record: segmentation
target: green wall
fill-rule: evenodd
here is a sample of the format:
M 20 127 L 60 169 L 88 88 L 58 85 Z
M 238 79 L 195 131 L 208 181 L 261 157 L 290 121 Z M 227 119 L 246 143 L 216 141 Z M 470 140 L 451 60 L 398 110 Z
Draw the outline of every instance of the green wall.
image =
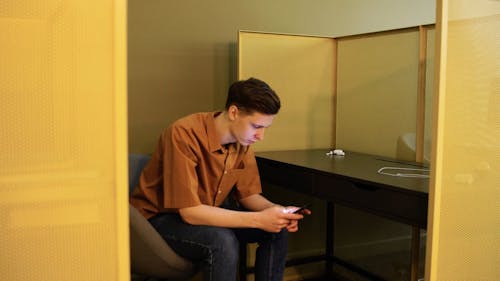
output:
M 244 1 L 223 0 L 213 1 L 202 1 L 128 0 L 128 70 L 129 118 L 129 147 L 131 152 L 151 152 L 159 132 L 175 119 L 192 112 L 217 110 L 222 107 L 228 85 L 236 79 L 237 63 L 237 40 L 238 30 L 246 30 L 313 35 L 334 37 L 434 23 L 435 19 L 435 0 L 420 1 L 400 0 L 370 1 L 324 0 L 306 1 L 302 0 Z

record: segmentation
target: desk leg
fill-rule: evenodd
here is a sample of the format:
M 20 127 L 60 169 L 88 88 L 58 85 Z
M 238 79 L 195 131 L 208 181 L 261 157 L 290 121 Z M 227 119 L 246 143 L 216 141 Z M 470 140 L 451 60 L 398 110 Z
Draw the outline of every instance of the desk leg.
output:
M 326 218 L 327 222 L 326 223 L 326 250 L 325 248 L 326 256 L 326 264 L 325 273 L 327 277 L 333 277 L 333 269 L 334 247 L 334 223 L 335 225 L 334 216 L 334 203 L 330 201 L 327 202 Z
M 414 226 L 412 227 L 411 250 L 411 262 L 410 281 L 417 281 L 418 279 L 419 258 L 420 244 L 420 228 Z

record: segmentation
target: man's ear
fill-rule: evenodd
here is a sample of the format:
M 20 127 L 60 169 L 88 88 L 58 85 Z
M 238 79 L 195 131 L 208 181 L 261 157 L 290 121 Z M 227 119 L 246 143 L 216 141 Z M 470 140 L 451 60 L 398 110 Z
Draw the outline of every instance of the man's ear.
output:
M 235 105 L 230 105 L 230 107 L 228 109 L 228 115 L 230 120 L 233 121 L 237 118 L 239 111 L 237 106 Z

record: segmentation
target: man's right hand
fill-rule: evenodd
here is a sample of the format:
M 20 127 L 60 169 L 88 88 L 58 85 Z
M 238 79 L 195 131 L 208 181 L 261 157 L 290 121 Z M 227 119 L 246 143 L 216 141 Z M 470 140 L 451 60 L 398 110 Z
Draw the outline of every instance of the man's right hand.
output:
M 259 228 L 265 231 L 270 232 L 277 233 L 288 226 L 294 221 L 299 220 L 303 218 L 303 214 L 285 213 L 284 211 L 284 207 L 280 206 L 274 206 L 269 208 L 268 208 L 258 212 L 258 222 Z

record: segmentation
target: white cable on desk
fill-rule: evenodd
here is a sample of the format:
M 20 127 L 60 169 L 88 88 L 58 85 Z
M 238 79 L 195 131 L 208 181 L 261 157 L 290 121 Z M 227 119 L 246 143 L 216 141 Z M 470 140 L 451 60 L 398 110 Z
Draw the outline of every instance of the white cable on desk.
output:
M 429 178 L 428 174 L 408 173 L 403 173 L 397 172 L 395 173 L 385 172 L 385 170 L 391 170 L 408 171 L 429 172 L 429 169 L 412 168 L 396 167 L 382 167 L 377 171 L 379 174 L 391 176 L 400 177 L 424 178 Z

